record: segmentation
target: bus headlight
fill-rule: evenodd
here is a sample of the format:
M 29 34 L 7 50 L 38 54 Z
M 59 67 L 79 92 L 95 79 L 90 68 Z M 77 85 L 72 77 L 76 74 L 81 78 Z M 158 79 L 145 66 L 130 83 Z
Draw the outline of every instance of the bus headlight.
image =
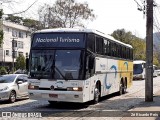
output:
M 37 86 L 31 85 L 31 82 L 28 86 L 28 89 L 33 89 L 38 90 L 39 88 L 39 86 Z
M 69 87 L 68 86 L 67 91 L 82 91 L 82 87 Z

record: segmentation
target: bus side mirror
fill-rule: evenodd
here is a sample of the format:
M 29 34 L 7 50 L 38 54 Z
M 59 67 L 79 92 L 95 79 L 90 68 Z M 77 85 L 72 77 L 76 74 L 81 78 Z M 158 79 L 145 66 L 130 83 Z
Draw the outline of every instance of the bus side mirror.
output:
M 146 68 L 146 63 L 141 64 L 143 65 L 143 68 Z
M 94 57 L 90 56 L 89 58 L 89 62 L 88 67 L 89 69 L 93 69 L 94 65 Z
M 26 69 L 28 72 L 29 68 L 29 58 L 26 58 Z

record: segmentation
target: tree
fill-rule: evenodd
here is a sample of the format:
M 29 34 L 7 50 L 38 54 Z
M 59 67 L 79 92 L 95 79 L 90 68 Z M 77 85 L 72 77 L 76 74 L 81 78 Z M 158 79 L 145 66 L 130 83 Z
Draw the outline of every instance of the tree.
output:
M 116 39 L 127 44 L 131 44 L 131 41 L 136 37 L 133 35 L 132 34 L 130 31 L 128 33 L 125 29 L 118 29 L 114 31 L 111 35 Z
M 34 30 L 38 30 L 42 28 L 42 27 L 39 21 L 31 19 L 27 19 L 29 18 L 21 20 L 23 21 L 23 25 L 29 27 L 29 28 L 33 28 Z
M 3 28 L 2 23 L 2 19 L 3 11 L 4 10 L 0 9 L 0 48 L 2 43 L 3 43 L 3 33 L 4 35 L 3 31 L 2 26 Z
M 2 19 L 3 11 L 4 10 L 0 9 L 0 19 Z
M 93 10 L 89 8 L 88 4 L 86 2 L 84 3 L 78 3 L 74 1 L 76 0 L 57 0 L 53 6 L 48 5 L 46 4 L 40 8 L 39 12 L 39 16 L 40 20 L 42 23 L 44 27 L 52 28 L 61 27 L 67 27 L 72 28 L 76 26 L 84 27 L 84 26 L 83 22 L 87 20 L 93 20 L 95 19 L 95 15 L 93 14 Z
M 18 24 L 22 23 L 23 18 L 18 16 L 8 15 L 9 16 L 5 19 L 7 20 L 14 23 L 18 23 Z
M 24 56 L 20 54 L 16 59 L 16 64 L 15 65 L 16 69 L 19 69 L 24 70 L 26 65 L 25 58 Z
M 139 38 L 134 35 L 129 31 L 130 32 L 125 31 L 125 29 L 117 29 L 119 30 L 115 30 L 111 35 L 116 39 L 121 41 L 122 42 L 129 44 L 133 46 L 133 57 L 135 60 L 142 59 L 140 60 L 145 60 L 146 56 L 146 45 L 144 40 L 140 38 Z

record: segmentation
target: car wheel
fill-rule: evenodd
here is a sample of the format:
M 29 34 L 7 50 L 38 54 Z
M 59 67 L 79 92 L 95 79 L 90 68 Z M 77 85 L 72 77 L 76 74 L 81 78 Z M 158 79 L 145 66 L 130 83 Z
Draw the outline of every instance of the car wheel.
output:
M 14 103 L 16 100 L 16 92 L 15 91 L 11 91 L 9 98 L 9 102 Z

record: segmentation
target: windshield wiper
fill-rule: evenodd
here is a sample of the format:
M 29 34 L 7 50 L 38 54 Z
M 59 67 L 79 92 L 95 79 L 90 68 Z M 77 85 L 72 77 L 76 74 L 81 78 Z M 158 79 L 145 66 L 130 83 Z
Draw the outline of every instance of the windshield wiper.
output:
M 63 78 L 65 80 L 69 80 L 67 79 L 66 78 L 59 69 L 55 66 L 54 67 Z

